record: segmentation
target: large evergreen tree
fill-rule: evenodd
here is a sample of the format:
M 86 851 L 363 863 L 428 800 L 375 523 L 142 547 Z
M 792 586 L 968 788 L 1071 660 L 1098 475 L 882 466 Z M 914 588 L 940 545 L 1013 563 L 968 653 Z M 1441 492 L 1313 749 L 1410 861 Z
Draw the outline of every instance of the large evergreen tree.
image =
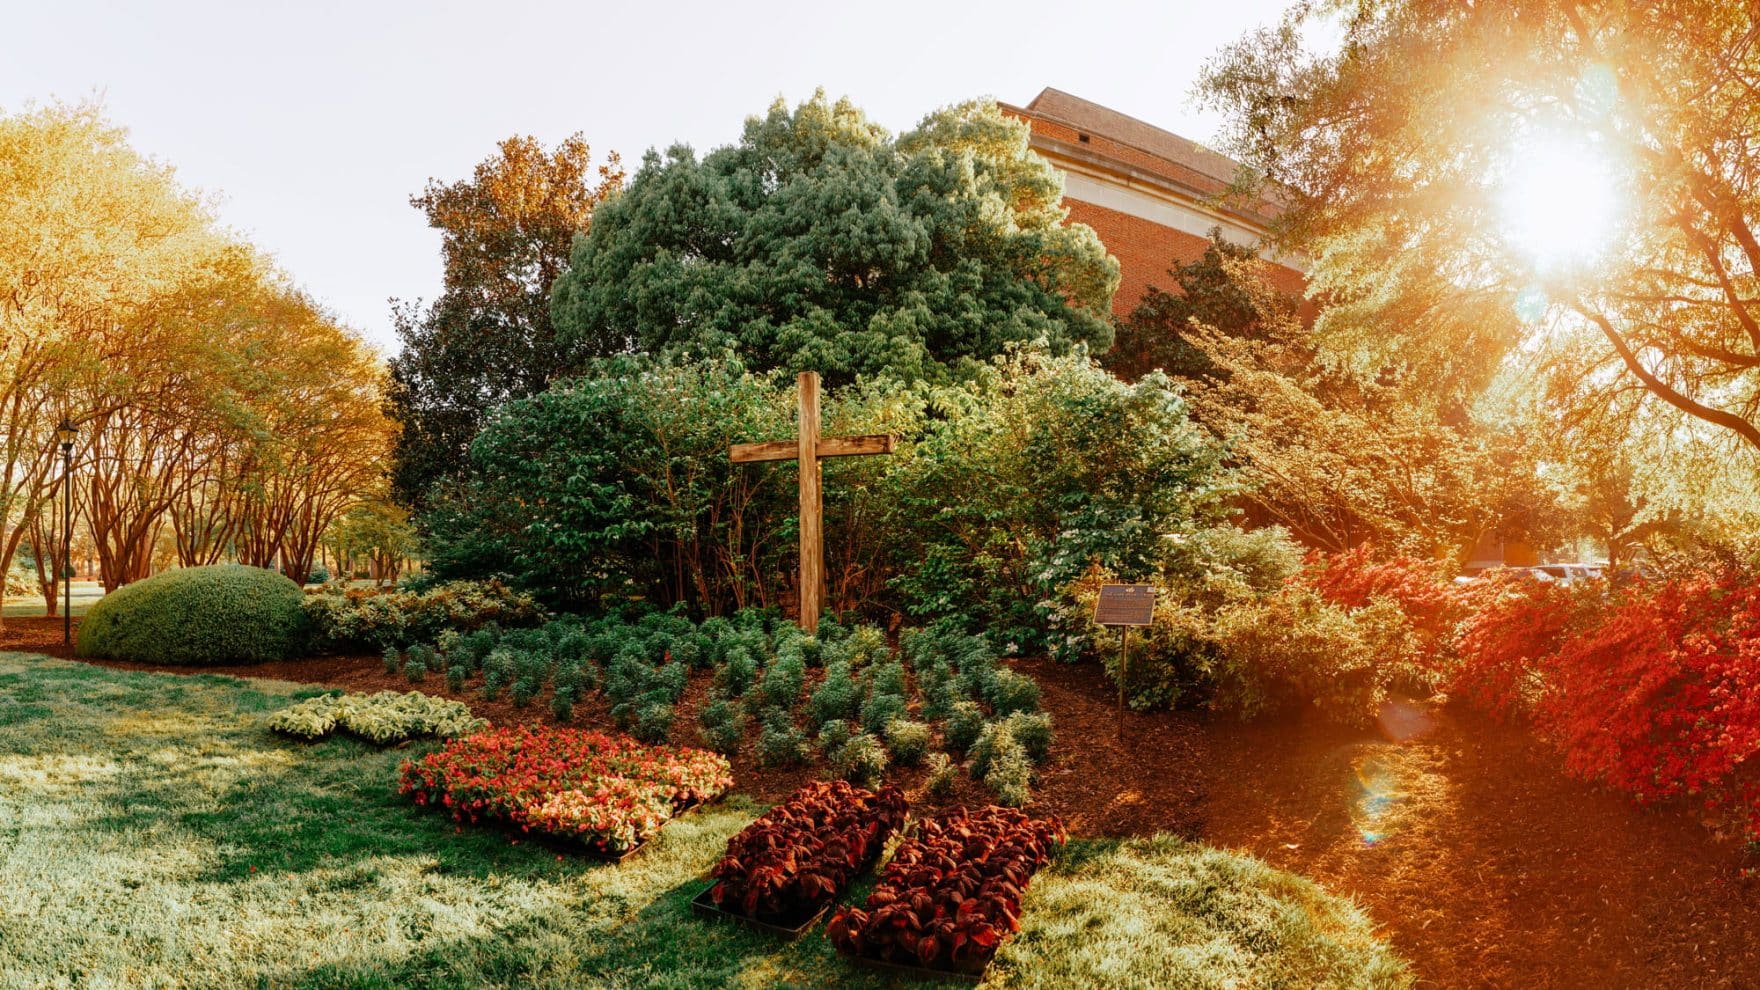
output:
M 894 139 L 846 101 L 831 103 L 821 94 L 790 112 L 780 101 L 763 117 L 748 120 L 742 139 L 699 158 L 686 146 L 648 155 L 626 193 L 602 206 L 554 289 L 552 313 L 563 344 L 600 356 L 629 351 L 701 356 L 733 349 L 754 369 L 820 370 L 835 379 L 882 371 L 909 378 L 944 376 L 964 362 L 991 358 L 1009 342 L 1043 338 L 1056 349 L 1080 342 L 1102 351 L 1112 340 L 1108 309 L 1118 279 L 1117 266 L 1089 227 L 1064 224 L 1061 179 L 1052 167 L 1028 150 L 1026 125 L 1004 117 L 992 101 L 970 102 L 931 114 L 916 130 Z
M 411 201 L 443 235 L 444 289 L 430 306 L 401 305 L 394 314 L 403 349 L 391 364 L 390 407 L 401 427 L 393 478 L 398 497 L 407 504 L 422 505 L 435 482 L 463 472 L 468 449 L 489 409 L 506 401 L 537 394 L 574 365 L 573 355 L 557 338 L 550 321 L 548 294 L 552 282 L 565 266 L 573 237 L 588 227 L 596 207 L 620 187 L 624 175 L 616 156 L 594 170 L 587 142 L 578 133 L 548 152 L 532 137 L 510 137 L 466 179 L 448 184 L 433 181 Z

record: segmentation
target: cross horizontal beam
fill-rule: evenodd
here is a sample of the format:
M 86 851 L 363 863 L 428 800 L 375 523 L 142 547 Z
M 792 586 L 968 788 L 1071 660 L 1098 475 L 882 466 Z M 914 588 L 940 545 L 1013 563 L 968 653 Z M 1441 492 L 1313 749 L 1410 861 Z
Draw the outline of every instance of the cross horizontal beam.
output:
M 815 454 L 819 458 L 832 457 L 889 454 L 894 452 L 895 435 L 881 434 L 846 437 L 822 438 L 816 443 Z M 800 449 L 796 440 L 731 445 L 730 450 L 731 462 L 738 463 L 796 460 L 800 455 Z

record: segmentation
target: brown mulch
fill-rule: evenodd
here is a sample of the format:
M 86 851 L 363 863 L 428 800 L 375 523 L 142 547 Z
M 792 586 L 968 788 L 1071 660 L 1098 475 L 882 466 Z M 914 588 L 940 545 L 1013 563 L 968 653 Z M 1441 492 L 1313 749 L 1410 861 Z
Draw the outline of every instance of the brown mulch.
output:
M 1391 708 L 1377 730 L 1348 731 L 1315 719 L 1241 724 L 1183 713 L 1130 713 L 1119 739 L 1115 697 L 1092 667 L 1068 667 L 1040 658 L 1011 662 L 1037 679 L 1060 741 L 1035 790 L 1034 812 L 1059 814 L 1076 835 L 1126 835 L 1168 831 L 1251 853 L 1358 901 L 1429 987 L 1760 988 L 1760 881 L 1744 878 L 1741 846 L 1719 838 L 1683 808 L 1636 809 L 1625 798 L 1563 776 L 1557 757 L 1517 727 L 1499 725 L 1462 712 L 1403 704 Z M 285 679 L 362 691 L 411 688 L 401 675 L 385 674 L 377 657 L 323 657 L 199 672 Z M 815 774 L 815 768 L 761 769 L 749 749 L 733 758 L 740 789 L 762 799 L 778 799 Z M 26 650 L 64 657 L 59 620 L 12 619 L 0 633 L 0 650 Z M 550 720 L 548 706 L 483 701 L 473 689 L 454 695 L 432 676 L 419 689 L 467 702 L 479 715 L 498 723 Z M 692 742 L 696 711 L 707 695 L 705 679 L 696 677 L 679 707 L 674 738 Z M 576 706 L 575 724 L 609 725 L 607 706 L 596 696 Z M 916 770 L 900 781 L 914 801 L 928 804 Z M 951 802 L 983 800 L 982 791 L 963 778 Z M 190 669 L 107 662 L 122 669 Z

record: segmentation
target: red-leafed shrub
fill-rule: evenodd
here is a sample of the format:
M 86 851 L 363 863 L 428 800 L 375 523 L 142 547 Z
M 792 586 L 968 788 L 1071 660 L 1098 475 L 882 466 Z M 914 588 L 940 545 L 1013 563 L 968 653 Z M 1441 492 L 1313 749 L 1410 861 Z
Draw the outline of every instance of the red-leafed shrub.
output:
M 862 869 L 877 856 L 889 837 L 904 824 L 907 803 L 898 788 L 888 786 L 876 793 L 839 780 L 808 784 L 757 819 L 729 841 L 726 855 L 711 872 L 719 880 L 710 891 L 714 903 L 768 922 L 795 922 L 815 915 Z
M 1494 573 L 1475 583 L 1463 598 L 1469 612 L 1459 627 L 1454 646 L 1456 661 L 1445 682 L 1448 692 L 1500 720 L 1529 710 L 1545 686 L 1543 667 L 1574 631 L 1593 623 L 1601 590 L 1575 591 L 1561 584 L 1541 581 L 1510 573 Z
M 1035 820 L 1014 809 L 993 806 L 972 810 L 961 807 L 921 823 L 916 835 L 901 844 L 864 909 L 842 907 L 828 925 L 828 935 L 840 952 L 894 963 L 976 973 L 987 965 L 1002 940 L 1019 930 L 1020 899 L 1032 876 L 1068 838 L 1058 819 Z
M 1330 602 L 1351 609 L 1363 608 L 1378 598 L 1394 601 L 1411 626 L 1419 661 L 1435 666 L 1448 646 L 1457 625 L 1466 613 L 1462 599 L 1437 563 L 1404 555 L 1376 561 L 1368 544 L 1331 556 L 1314 551 L 1307 557 L 1302 578 Z
M 527 726 L 492 729 L 455 740 L 439 751 L 402 765 L 400 790 L 420 804 L 446 807 L 459 821 L 497 820 L 530 831 L 579 840 L 592 848 L 611 853 L 627 851 L 654 835 L 678 809 L 718 797 L 733 785 L 729 762 L 718 755 L 693 749 L 643 745 L 625 736 L 559 728 Z
M 1752 763 L 1760 748 L 1760 588 L 1748 577 L 1719 580 L 1702 579 L 1636 587 L 1590 629 L 1566 639 L 1544 667 L 1545 686 L 1535 712 L 1538 727 L 1564 751 L 1567 767 L 1579 775 L 1606 782 L 1648 802 L 1684 795 L 1697 795 L 1744 818 L 1749 834 L 1760 839 L 1760 773 Z

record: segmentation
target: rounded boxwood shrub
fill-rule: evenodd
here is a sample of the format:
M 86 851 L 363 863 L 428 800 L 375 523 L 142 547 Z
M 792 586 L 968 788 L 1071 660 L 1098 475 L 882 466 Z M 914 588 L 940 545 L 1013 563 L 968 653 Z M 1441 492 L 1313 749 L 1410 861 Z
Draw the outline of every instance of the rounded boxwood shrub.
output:
M 75 648 L 79 656 L 167 664 L 204 665 L 256 663 L 291 658 L 303 652 L 309 643 L 309 623 L 302 606 L 304 591 L 295 582 L 271 570 L 239 565 L 217 565 L 168 571 L 118 588 L 95 603 L 80 624 Z

